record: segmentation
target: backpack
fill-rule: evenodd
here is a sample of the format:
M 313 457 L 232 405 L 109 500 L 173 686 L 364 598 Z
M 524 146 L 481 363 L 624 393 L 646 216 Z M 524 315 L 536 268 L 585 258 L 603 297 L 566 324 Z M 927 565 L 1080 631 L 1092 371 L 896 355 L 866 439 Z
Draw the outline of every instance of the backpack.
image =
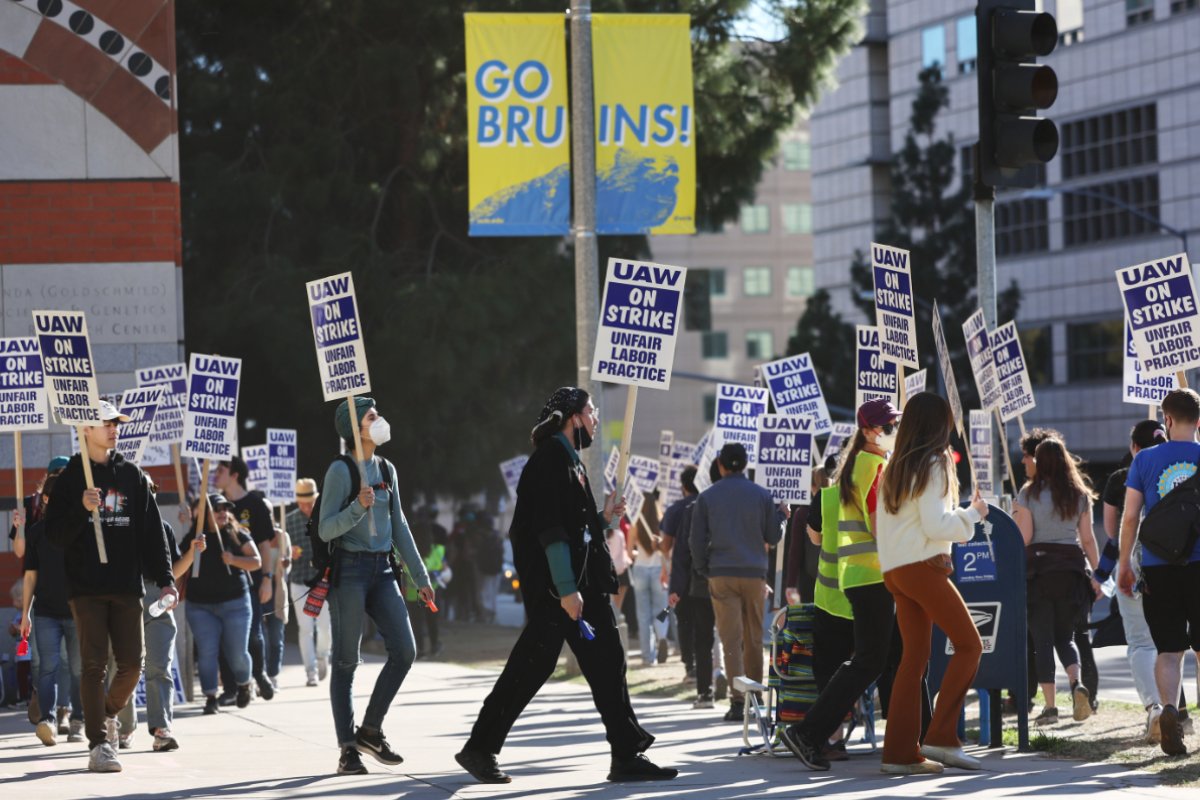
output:
M 1179 484 L 1164 496 L 1148 511 L 1141 524 L 1138 539 L 1146 549 L 1156 556 L 1173 565 L 1187 565 L 1200 531 L 1200 471 Z
M 337 543 L 323 541 L 319 535 L 320 512 L 323 495 L 318 495 L 311 514 L 307 522 L 306 531 L 314 574 L 309 585 L 314 586 L 326 577 L 326 573 L 333 565 L 333 552 Z M 356 499 L 361 487 L 361 474 L 358 465 L 350 455 L 342 454 L 336 459 L 347 465 L 350 475 L 350 488 L 346 497 L 339 506 L 339 510 L 344 510 Z M 393 470 L 387 459 L 381 458 L 381 472 L 389 477 Z M 391 511 L 390 493 L 394 490 L 389 487 L 389 514 Z

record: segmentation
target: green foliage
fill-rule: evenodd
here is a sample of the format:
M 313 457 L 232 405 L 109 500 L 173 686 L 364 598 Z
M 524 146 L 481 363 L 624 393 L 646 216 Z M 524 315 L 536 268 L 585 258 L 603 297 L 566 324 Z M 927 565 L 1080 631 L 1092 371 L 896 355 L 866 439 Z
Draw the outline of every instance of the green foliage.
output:
M 559 238 L 468 239 L 464 14 L 468 11 L 562 12 L 565 3 L 546 0 L 452 0 L 398 3 L 393 0 L 208 1 L 177 5 L 186 320 L 188 349 L 243 357 L 242 417 L 266 425 L 299 428 L 301 471 L 319 478 L 337 447 L 330 404 L 322 404 L 303 289 L 304 281 L 352 269 L 367 337 L 374 395 L 396 431 L 388 450 L 406 490 L 466 495 L 483 488 L 501 489 L 497 462 L 527 449 L 532 419 L 553 387 L 576 381 L 572 253 Z M 837 55 L 852 43 L 861 0 L 773 2 L 791 34 L 780 42 L 741 42 L 732 27 L 752 0 L 598 0 L 595 12 L 686 12 L 692 15 L 697 128 L 698 219 L 710 228 L 732 218 L 752 193 L 779 134 L 816 96 Z M 602 239 L 601 257 L 645 253 L 643 237 Z M 246 445 L 264 438 L 255 430 L 242 433 Z

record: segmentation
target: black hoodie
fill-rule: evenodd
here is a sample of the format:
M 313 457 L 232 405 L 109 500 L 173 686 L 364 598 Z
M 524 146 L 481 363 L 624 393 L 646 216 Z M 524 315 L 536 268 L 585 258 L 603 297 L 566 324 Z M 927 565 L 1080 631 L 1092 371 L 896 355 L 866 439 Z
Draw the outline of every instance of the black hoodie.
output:
M 104 595 L 144 596 L 143 576 L 161 587 L 173 585 L 170 553 L 157 503 L 149 489 L 149 482 L 142 470 L 114 451 L 105 465 L 92 462 L 94 485 L 100 490 L 102 501 L 100 512 L 108 563 L 100 563 L 91 515 L 82 504 L 82 495 L 86 488 L 80 454 L 75 454 L 55 483 L 46 515 L 46 534 L 49 540 L 64 549 L 69 597 Z

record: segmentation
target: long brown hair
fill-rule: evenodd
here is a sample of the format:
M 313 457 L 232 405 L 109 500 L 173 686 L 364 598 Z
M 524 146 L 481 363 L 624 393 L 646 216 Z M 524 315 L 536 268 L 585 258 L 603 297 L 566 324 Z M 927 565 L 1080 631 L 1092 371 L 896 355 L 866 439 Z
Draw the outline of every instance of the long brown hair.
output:
M 955 425 L 949 403 L 939 395 L 928 392 L 922 392 L 915 395 L 907 402 L 899 425 L 895 449 L 883 473 L 881 488 L 883 504 L 886 511 L 893 514 L 897 513 L 903 500 L 923 493 L 928 485 L 933 467 L 940 464 L 944 475 L 943 491 L 957 500 L 958 490 L 957 476 L 950 450 L 950 437 Z
M 1037 499 L 1045 488 L 1049 488 L 1053 507 L 1057 515 L 1064 520 L 1076 519 L 1081 513 L 1079 508 L 1082 497 L 1093 501 L 1096 496 L 1088 479 L 1078 468 L 1075 457 L 1070 454 L 1062 441 L 1056 438 L 1048 438 L 1038 445 L 1035 452 L 1036 467 L 1034 476 L 1027 486 L 1027 493 L 1030 498 Z
M 863 428 L 859 426 L 853 437 L 851 446 L 842 451 L 837 470 L 836 480 L 838 484 L 840 500 L 843 505 L 851 505 L 854 501 L 854 484 L 853 480 L 854 464 L 857 454 L 867 446 L 867 440 Z

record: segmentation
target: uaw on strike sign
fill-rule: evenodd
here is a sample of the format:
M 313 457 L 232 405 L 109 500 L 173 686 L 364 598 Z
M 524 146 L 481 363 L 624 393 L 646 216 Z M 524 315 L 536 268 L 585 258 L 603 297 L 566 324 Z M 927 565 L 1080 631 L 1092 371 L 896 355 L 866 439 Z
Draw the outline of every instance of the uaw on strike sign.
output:
M 665 390 L 669 389 L 686 272 L 685 268 L 625 260 L 609 259 L 600 323 L 592 367 L 593 380 Z
M 1187 255 L 1182 253 L 1172 257 L 1118 269 L 1116 275 L 1124 302 L 1138 362 L 1147 377 L 1180 372 L 1200 366 L 1200 312 L 1197 308 L 1195 290 Z
M 306 285 L 315 342 L 325 400 L 328 401 L 371 391 L 362 332 L 351 272 L 341 274 L 309 282 Z

